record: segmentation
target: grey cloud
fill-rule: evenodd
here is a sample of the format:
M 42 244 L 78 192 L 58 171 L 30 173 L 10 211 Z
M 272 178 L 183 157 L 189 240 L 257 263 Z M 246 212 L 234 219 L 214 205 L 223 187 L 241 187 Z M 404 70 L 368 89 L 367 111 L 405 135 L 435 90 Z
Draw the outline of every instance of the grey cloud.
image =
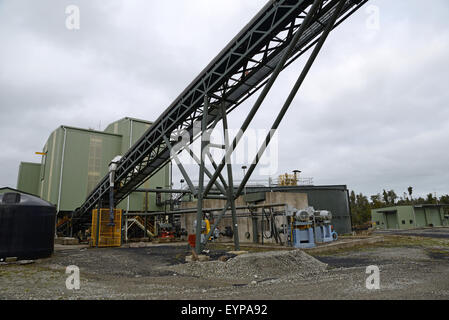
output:
M 0 127 L 2 154 L 1 158 L 0 185 L 15 186 L 19 161 L 40 161 L 32 154 L 41 148 L 51 131 L 61 124 L 97 128 L 125 116 L 154 120 L 264 4 L 265 0 L 249 1 L 200 0 L 169 3 L 163 1 L 12 0 L 0 2 L 0 38 L 3 44 L 0 54 Z M 448 155 L 449 121 L 447 78 L 449 67 L 449 30 L 447 22 L 449 5 L 445 0 L 432 0 L 432 6 L 423 7 L 421 1 L 371 0 L 371 4 L 380 7 L 381 28 L 379 32 L 366 31 L 366 12 L 362 10 L 335 31 L 317 61 L 281 127 L 279 174 L 301 168 L 305 175 L 314 177 L 317 184 L 347 184 L 350 188 L 370 194 L 379 192 L 383 188 L 394 188 L 399 194 L 412 184 L 421 195 L 430 192 L 449 193 Z M 253 124 L 252 128 L 268 128 L 273 120 L 274 110 L 279 109 L 298 74 L 302 59 L 283 73 Z M 65 7 L 69 4 L 79 5 L 81 12 L 81 30 L 72 33 L 65 28 Z M 239 126 L 254 97 L 229 116 L 235 127 Z M 180 176 L 176 171 L 174 182 L 178 184 Z M 198 169 L 190 165 L 189 170 L 194 174 Z M 236 177 L 242 176 L 236 166 Z

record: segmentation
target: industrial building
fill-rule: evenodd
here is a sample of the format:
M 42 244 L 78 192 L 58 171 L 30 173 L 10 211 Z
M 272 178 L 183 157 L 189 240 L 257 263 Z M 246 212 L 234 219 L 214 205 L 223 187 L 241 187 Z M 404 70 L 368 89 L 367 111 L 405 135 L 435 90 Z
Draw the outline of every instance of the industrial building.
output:
M 118 155 L 122 155 L 151 127 L 151 122 L 130 118 L 125 118 L 111 124 L 103 131 L 62 126 L 56 129 L 49 137 L 43 149 L 41 163 L 32 163 L 22 162 L 19 169 L 17 189 L 35 195 L 57 206 L 57 211 L 61 213 L 72 212 L 82 204 L 88 195 L 108 172 L 108 167 L 111 160 Z M 164 209 L 161 203 L 156 201 L 156 194 L 132 193 L 116 207 L 127 212 L 143 212 L 160 211 Z M 169 189 L 171 185 L 171 165 L 169 164 L 143 184 L 141 188 L 160 188 Z
M 251 197 L 257 197 L 258 193 L 274 192 L 287 193 L 292 193 L 300 197 L 305 194 L 307 201 L 307 205 L 313 207 L 318 210 L 329 210 L 332 214 L 332 223 L 335 231 L 341 234 L 348 234 L 352 232 L 352 227 L 351 214 L 349 200 L 349 192 L 346 185 L 319 186 L 309 185 L 286 186 L 274 185 L 266 187 L 248 186 L 246 192 L 248 197 L 247 202 L 251 202 Z
M 325 186 L 301 185 L 304 181 L 311 182 L 310 179 L 297 179 L 293 185 L 281 185 L 281 179 L 277 180 L 270 179 L 269 186 L 265 186 L 260 182 L 247 187 L 244 195 L 236 199 L 238 232 L 238 237 L 242 243 L 257 243 L 261 244 L 285 242 L 288 236 L 281 230 L 286 226 L 285 216 L 288 207 L 299 209 L 311 207 L 317 210 L 323 210 L 330 211 L 332 215 L 332 227 L 339 234 L 350 234 L 352 230 L 348 190 L 346 186 Z M 181 225 L 189 234 L 193 234 L 196 216 L 195 210 L 198 201 L 185 197 L 181 207 Z M 225 205 L 225 200 L 206 199 L 203 205 L 203 211 L 207 212 L 212 222 Z M 231 212 L 229 209 L 218 225 L 221 235 L 229 234 L 219 239 L 221 241 L 230 241 L 232 218 Z M 273 233 L 274 229 L 280 229 L 280 236 L 277 240 Z
M 377 229 L 393 230 L 421 228 L 426 227 L 434 227 L 449 226 L 449 205 L 435 205 L 429 204 L 427 205 L 420 205 L 398 206 L 384 208 L 372 210 L 372 221 Z

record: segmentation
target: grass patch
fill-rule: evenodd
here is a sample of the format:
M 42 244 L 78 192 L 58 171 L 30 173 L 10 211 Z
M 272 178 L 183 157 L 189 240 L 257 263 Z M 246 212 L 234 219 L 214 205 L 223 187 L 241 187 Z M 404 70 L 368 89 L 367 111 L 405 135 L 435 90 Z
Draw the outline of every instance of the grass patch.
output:
M 414 247 L 418 248 L 441 247 L 449 249 L 449 240 L 432 238 L 424 237 L 406 236 L 384 235 L 384 241 L 370 244 L 366 244 L 358 245 L 352 247 L 331 249 L 314 253 L 313 252 L 309 252 L 310 255 L 317 257 L 322 256 L 326 256 L 344 254 L 349 252 L 360 251 L 370 251 L 382 248 Z

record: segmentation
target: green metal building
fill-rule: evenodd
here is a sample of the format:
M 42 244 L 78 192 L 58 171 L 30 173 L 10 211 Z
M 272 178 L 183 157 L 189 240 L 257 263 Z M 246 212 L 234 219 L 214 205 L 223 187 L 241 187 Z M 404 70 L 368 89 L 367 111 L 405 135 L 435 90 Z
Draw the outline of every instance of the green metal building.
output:
M 391 229 L 395 230 L 402 229 L 410 229 L 428 227 L 432 227 L 449 226 L 449 205 L 410 205 L 408 206 L 400 206 L 390 207 L 372 210 L 372 220 L 375 224 L 376 228 L 381 229 Z
M 50 136 L 44 147 L 41 164 L 21 162 L 18 177 L 17 189 L 36 195 L 56 205 L 59 212 L 71 212 L 83 204 L 86 198 L 104 176 L 108 174 L 109 162 L 118 155 L 123 155 L 144 133 L 151 126 L 151 122 L 129 118 L 125 118 L 111 124 L 103 131 L 99 131 L 63 126 L 56 129 Z M 164 209 L 156 205 L 156 194 L 146 195 L 142 193 L 133 193 L 117 207 L 128 212 L 160 211 Z M 171 184 L 171 165 L 168 165 L 140 187 L 154 189 L 159 188 L 168 189 Z

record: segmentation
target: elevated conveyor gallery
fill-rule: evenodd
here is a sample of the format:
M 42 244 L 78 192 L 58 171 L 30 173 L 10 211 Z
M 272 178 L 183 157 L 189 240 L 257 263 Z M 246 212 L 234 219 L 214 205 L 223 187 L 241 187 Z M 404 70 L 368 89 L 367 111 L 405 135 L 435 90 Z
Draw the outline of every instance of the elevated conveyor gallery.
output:
M 194 123 L 202 120 L 203 116 L 206 96 L 210 98 L 206 122 L 210 128 L 220 115 L 219 110 L 223 106 L 228 114 L 265 85 L 287 51 L 296 33 L 301 29 L 301 35 L 282 67 L 284 69 L 318 42 L 331 19 L 333 29 L 365 4 L 368 0 L 273 0 L 268 3 L 192 82 L 175 100 L 140 139 L 122 158 L 117 167 L 114 186 L 113 205 L 118 204 L 171 160 L 170 148 L 167 144 L 167 140 L 174 143 L 178 141 L 183 132 L 194 133 Z M 103 206 L 110 203 L 109 197 L 110 181 L 107 175 L 98 184 L 80 207 L 74 212 L 73 221 L 74 228 L 81 223 L 88 223 L 90 219 L 89 213 L 101 202 Z M 301 27 L 313 5 L 319 5 L 303 29 Z

